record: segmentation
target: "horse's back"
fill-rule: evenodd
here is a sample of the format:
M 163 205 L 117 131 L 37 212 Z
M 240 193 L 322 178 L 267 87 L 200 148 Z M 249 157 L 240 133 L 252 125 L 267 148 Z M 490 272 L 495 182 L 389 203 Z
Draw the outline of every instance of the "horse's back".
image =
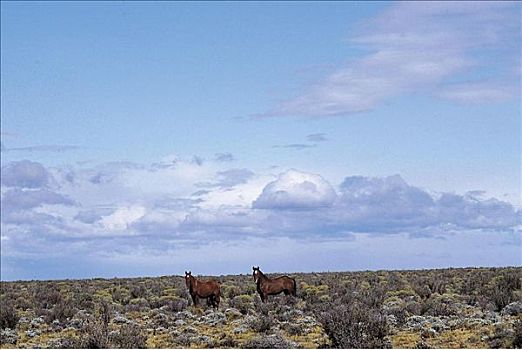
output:
M 220 292 L 220 286 L 219 282 L 218 282 L 214 280 L 210 280 L 206 282 L 208 287 L 209 286 L 212 290 L 213 292 L 218 293 Z
M 293 285 L 294 279 L 290 277 L 285 275 L 286 276 L 282 276 L 275 278 L 278 280 L 285 282 L 285 283 L 290 282 L 291 282 Z

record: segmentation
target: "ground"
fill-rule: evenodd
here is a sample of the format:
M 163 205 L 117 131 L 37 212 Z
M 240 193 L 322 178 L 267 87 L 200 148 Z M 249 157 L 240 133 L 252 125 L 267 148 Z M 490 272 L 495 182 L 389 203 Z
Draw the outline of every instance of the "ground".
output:
M 379 271 L 289 274 L 297 280 L 297 297 L 283 295 L 270 297 L 268 303 L 262 304 L 251 275 L 200 277 L 204 279 L 215 278 L 221 283 L 222 300 L 218 310 L 214 310 L 201 299 L 198 306 L 193 306 L 182 276 L 166 276 L 150 278 L 1 282 L 1 348 L 71 348 L 75 347 L 158 348 L 317 348 L 321 347 L 474 348 L 522 347 L 522 315 L 521 268 L 469 268 L 413 271 Z

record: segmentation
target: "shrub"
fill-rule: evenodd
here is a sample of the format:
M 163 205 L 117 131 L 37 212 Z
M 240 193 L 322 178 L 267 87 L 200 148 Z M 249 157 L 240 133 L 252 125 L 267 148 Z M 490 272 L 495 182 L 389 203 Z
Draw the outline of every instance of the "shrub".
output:
M 229 301 L 230 306 L 235 308 L 239 310 L 242 314 L 247 314 L 249 310 L 253 308 L 253 298 L 249 295 L 243 295 L 245 294 L 234 297 L 230 302 Z
M 511 342 L 516 349 L 514 342 L 515 338 L 514 333 L 510 328 L 503 324 L 496 324 L 493 330 L 493 334 L 489 338 L 489 347 L 494 349 L 503 348 L 510 348 Z
M 269 314 L 269 309 L 268 304 L 267 304 L 260 301 L 255 303 L 255 309 L 257 313 L 261 315 L 268 316 Z
M 130 312 L 134 311 L 139 312 L 148 311 L 150 308 L 149 303 L 146 299 L 142 298 L 137 298 L 139 299 L 132 299 L 128 305 L 125 305 L 125 308 L 126 312 Z
M 315 304 L 321 302 L 320 298 L 328 293 L 329 289 L 329 286 L 325 284 L 314 285 L 310 285 L 304 282 L 300 284 L 301 295 L 303 299 L 309 303 Z
M 435 316 L 448 316 L 457 314 L 458 310 L 454 300 L 450 297 L 446 295 L 440 296 L 435 294 L 421 304 L 420 314 L 423 314 Z
M 128 304 L 130 300 L 130 294 L 128 290 L 123 288 L 114 288 L 111 292 L 112 296 L 112 300 L 117 303 L 124 305 Z
M 386 338 L 388 334 L 388 328 L 385 317 L 377 312 L 359 304 L 348 305 L 330 305 L 329 311 L 321 313 L 318 317 L 334 348 L 389 348 L 389 343 Z
M 428 281 L 428 286 L 432 294 L 433 293 L 437 293 L 441 295 L 445 293 L 446 291 L 446 283 L 440 279 L 435 277 Z
M 522 320 L 518 320 L 520 321 L 517 321 L 514 327 L 514 333 L 513 344 L 513 348 L 522 348 Z
M 173 339 L 172 339 L 174 343 L 175 344 L 185 348 L 190 346 L 192 337 L 188 334 L 182 333 L 184 334 L 178 335 L 173 335 Z
M 137 325 L 123 325 L 117 333 L 111 334 L 110 338 L 111 344 L 114 348 L 131 349 L 142 348 L 146 348 L 146 343 L 147 337 L 141 333 L 141 328 Z
M 178 299 L 168 303 L 168 310 L 174 312 L 178 312 L 182 311 L 186 309 L 188 305 L 188 301 L 184 299 Z
M 242 344 L 242 347 L 248 349 L 282 349 L 295 348 L 295 344 L 286 340 L 279 335 L 272 336 L 262 336 L 253 338 L 249 340 Z
M 0 303 L 0 328 L 3 329 L 7 328 L 14 329 L 18 323 L 19 317 L 16 311 L 10 303 L 3 297 Z
M 29 298 L 20 296 L 20 297 L 17 298 L 15 303 L 14 304 L 16 308 L 17 309 L 22 310 L 26 310 L 32 308 L 33 308 L 32 300 Z
M 109 348 L 109 344 L 108 335 L 106 330 L 101 323 L 92 323 L 83 328 L 81 333 L 79 342 L 78 347 L 85 349 L 98 349 Z
M 424 299 L 428 299 L 431 296 L 432 292 L 430 288 L 427 284 L 421 283 L 413 283 L 412 286 L 413 289 L 420 298 L 424 300 Z
M 520 278 L 517 274 L 513 273 L 508 273 L 497 277 L 492 280 L 488 295 L 491 302 L 493 302 L 497 310 L 497 311 L 501 311 L 505 306 L 512 302 L 516 300 L 516 298 L 513 292 L 516 290 L 521 288 L 521 283 Z
M 64 321 L 68 318 L 72 318 L 76 314 L 77 310 L 75 310 L 72 301 L 69 299 L 65 300 L 62 300 L 55 304 L 51 310 L 45 313 L 45 318 L 46 322 L 50 324 L 54 320 Z
M 239 287 L 237 286 L 231 285 L 233 286 L 228 285 L 224 285 L 223 287 L 222 285 L 223 295 L 223 296 L 227 298 L 228 299 L 232 299 L 237 296 L 241 294 L 241 291 Z
M 294 336 L 303 334 L 303 328 L 301 325 L 290 323 L 286 323 L 284 327 L 284 328 L 288 333 L 289 335 Z
M 36 289 L 33 295 L 36 302 L 40 308 L 50 309 L 50 308 L 62 300 L 62 296 L 59 290 L 58 290 L 52 285 L 45 285 Z
M 238 347 L 238 343 L 237 342 L 233 337 L 229 336 L 226 336 L 218 342 L 218 347 L 221 348 L 236 348 Z
M 137 284 L 139 285 L 132 286 L 130 290 L 130 296 L 133 298 L 143 298 L 146 294 L 146 288 L 141 284 Z
M 108 333 L 108 326 L 110 319 L 110 307 L 108 303 L 104 300 L 102 300 L 99 307 L 99 311 L 98 316 L 95 320 L 91 320 L 91 322 L 81 329 L 80 337 L 78 347 L 81 348 L 88 348 L 95 349 L 108 348 L 110 347 Z
M 407 311 L 409 315 L 420 315 L 422 311 L 422 304 L 416 301 L 408 301 L 410 302 L 406 302 L 405 309 L 405 311 Z
M 262 315 L 258 317 L 253 319 L 249 322 L 249 327 L 253 330 L 258 333 L 262 333 L 267 332 L 271 328 L 273 321 L 272 317 Z
M 382 304 L 386 297 L 387 290 L 381 285 L 376 285 L 364 290 L 359 294 L 358 299 L 369 307 L 372 308 L 379 308 Z
M 76 307 L 80 309 L 84 309 L 89 311 L 93 311 L 95 307 L 95 305 L 92 294 L 84 292 L 79 292 L 81 293 L 75 293 L 74 297 L 71 299 L 73 300 Z

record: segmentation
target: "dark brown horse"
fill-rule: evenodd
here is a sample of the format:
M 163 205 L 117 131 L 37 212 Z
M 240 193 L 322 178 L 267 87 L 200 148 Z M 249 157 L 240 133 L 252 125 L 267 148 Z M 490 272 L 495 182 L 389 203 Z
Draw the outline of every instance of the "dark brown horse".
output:
M 296 280 L 287 276 L 283 276 L 271 279 L 266 276 L 261 272 L 259 267 L 253 267 L 253 275 L 254 281 L 257 285 L 257 290 L 260 295 L 262 301 L 266 303 L 268 295 L 275 295 L 284 292 L 285 295 L 291 295 L 296 296 Z
M 213 280 L 207 281 L 201 281 L 192 276 L 190 270 L 189 272 L 185 271 L 185 281 L 192 299 L 195 306 L 197 305 L 198 298 L 207 298 L 207 304 L 211 305 L 215 308 L 219 308 L 220 298 L 220 287 L 219 283 Z

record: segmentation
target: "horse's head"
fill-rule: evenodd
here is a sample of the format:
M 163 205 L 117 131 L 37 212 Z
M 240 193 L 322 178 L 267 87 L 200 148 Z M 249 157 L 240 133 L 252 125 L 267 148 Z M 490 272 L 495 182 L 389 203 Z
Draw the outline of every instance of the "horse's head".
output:
M 191 271 L 185 271 L 185 279 L 186 285 L 189 289 L 190 288 L 190 284 L 192 275 L 191 276 Z
M 258 267 L 254 267 L 254 266 L 252 267 L 253 271 L 253 279 L 256 284 L 261 272 L 260 271 L 259 265 Z

